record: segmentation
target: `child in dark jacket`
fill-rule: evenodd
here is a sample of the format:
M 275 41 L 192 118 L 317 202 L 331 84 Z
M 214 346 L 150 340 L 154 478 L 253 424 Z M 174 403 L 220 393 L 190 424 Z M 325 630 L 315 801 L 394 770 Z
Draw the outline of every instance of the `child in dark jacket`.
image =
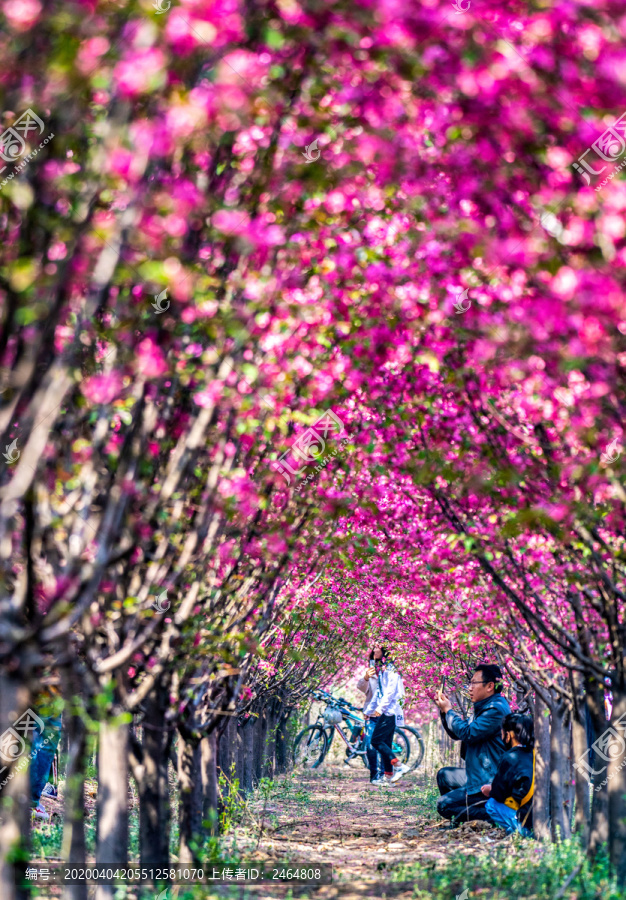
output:
M 493 824 L 506 829 L 507 833 L 518 831 L 525 836 L 530 836 L 532 825 L 532 799 L 534 791 L 535 773 L 534 733 L 533 722 L 531 718 L 518 713 L 513 713 L 506 716 L 502 724 L 502 736 L 508 751 L 501 759 L 496 773 L 491 784 L 483 785 L 481 789 L 482 793 L 489 798 L 485 805 L 485 810 Z

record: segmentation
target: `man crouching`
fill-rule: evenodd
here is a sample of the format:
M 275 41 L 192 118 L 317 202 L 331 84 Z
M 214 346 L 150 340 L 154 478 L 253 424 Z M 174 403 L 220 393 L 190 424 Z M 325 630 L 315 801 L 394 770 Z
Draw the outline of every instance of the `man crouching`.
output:
M 471 820 L 490 820 L 485 808 L 486 798 L 481 791 L 482 785 L 492 782 L 505 749 L 501 734 L 502 721 L 511 711 L 508 701 L 501 695 L 502 685 L 502 674 L 498 665 L 480 664 L 476 667 L 468 685 L 470 699 L 473 704 L 473 713 L 468 721 L 452 711 L 450 700 L 439 691 L 436 700 L 445 730 L 452 739 L 462 741 L 461 756 L 465 761 L 465 767 L 444 767 L 437 772 L 437 781 L 441 797 L 437 804 L 437 810 L 441 816 L 451 821 L 452 826 Z

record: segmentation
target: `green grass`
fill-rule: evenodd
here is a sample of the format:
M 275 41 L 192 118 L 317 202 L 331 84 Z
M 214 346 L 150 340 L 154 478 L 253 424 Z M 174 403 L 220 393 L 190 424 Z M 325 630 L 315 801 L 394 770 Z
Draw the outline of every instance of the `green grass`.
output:
M 617 900 L 626 900 L 626 888 L 619 888 L 611 877 L 606 855 L 600 854 L 593 863 L 589 861 L 576 838 L 554 845 L 516 837 L 503 844 L 486 844 L 478 833 L 456 850 L 452 844 L 439 847 L 448 855 L 444 860 L 384 863 L 379 873 L 380 882 L 409 884 L 414 900 L 451 900 L 467 891 L 468 900 Z M 297 805 L 304 813 L 323 818 L 340 807 L 343 812 L 350 804 L 338 799 L 336 792 L 312 802 L 310 791 L 305 789 L 294 773 L 273 782 L 265 779 L 252 796 L 242 801 L 235 789 L 221 825 L 227 827 L 218 839 L 205 834 L 198 849 L 206 869 L 213 863 L 236 868 L 248 855 L 251 845 L 243 834 L 248 830 L 253 838 L 263 822 L 265 828 L 276 817 L 263 813 L 265 806 L 279 802 Z M 385 803 L 391 810 L 409 809 L 413 821 L 417 825 L 436 818 L 435 808 L 438 791 L 431 784 L 424 788 L 413 784 L 410 789 L 386 795 Z M 56 820 L 32 832 L 32 858 L 59 857 L 62 838 L 62 824 Z M 174 895 L 179 900 L 208 900 L 213 897 L 242 897 L 242 886 L 225 886 L 215 891 L 209 886 L 180 886 Z M 130 816 L 130 859 L 138 859 L 138 817 L 135 809 Z M 95 815 L 86 821 L 88 854 L 95 851 Z M 172 808 L 172 848 L 174 852 L 178 833 L 176 809 Z M 155 890 L 143 888 L 140 896 L 154 900 Z M 252 898 L 258 894 L 244 889 L 243 896 Z M 306 897 L 306 892 L 296 892 L 297 897 Z M 335 782 L 335 777 L 331 770 L 329 780 Z M 575 875 L 567 885 L 568 877 L 576 871 Z M 468 854 L 468 846 L 475 851 Z
M 449 861 L 442 865 L 417 863 L 396 866 L 386 872 L 392 881 L 414 881 L 414 900 L 450 900 L 467 889 L 469 898 L 488 900 L 550 900 L 557 896 L 574 870 L 580 869 L 560 896 L 567 900 L 624 900 L 626 892 L 618 888 L 614 880 L 610 877 L 607 857 L 603 854 L 590 863 L 576 838 L 557 844 L 544 844 L 515 837 L 514 843 L 487 849 L 477 841 L 475 854 L 469 855 L 451 851 Z

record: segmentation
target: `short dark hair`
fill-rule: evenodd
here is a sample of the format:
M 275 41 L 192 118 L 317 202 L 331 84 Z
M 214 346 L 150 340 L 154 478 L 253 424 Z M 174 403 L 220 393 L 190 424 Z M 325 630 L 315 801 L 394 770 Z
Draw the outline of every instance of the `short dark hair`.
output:
M 388 656 L 387 647 L 382 645 L 374 645 L 381 647 L 381 661 L 388 661 Z M 369 655 L 369 659 L 372 660 L 375 658 L 374 653 L 374 646 L 370 651 Z
M 500 667 L 495 664 L 491 664 L 481 663 L 476 666 L 474 671 L 476 672 L 480 671 L 483 675 L 483 679 L 485 683 L 489 683 L 494 682 L 495 686 L 495 693 L 500 693 L 502 690 L 502 673 Z
M 502 723 L 502 728 L 505 733 L 512 732 L 520 745 L 530 748 L 534 748 L 534 726 L 533 719 L 529 716 L 524 715 L 520 713 L 510 713 L 504 719 Z

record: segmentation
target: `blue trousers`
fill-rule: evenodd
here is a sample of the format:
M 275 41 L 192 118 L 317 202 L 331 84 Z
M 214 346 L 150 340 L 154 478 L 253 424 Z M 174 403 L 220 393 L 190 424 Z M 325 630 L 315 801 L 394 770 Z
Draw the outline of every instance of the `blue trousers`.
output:
M 33 804 L 37 804 L 40 800 L 43 789 L 48 779 L 52 764 L 61 734 L 61 717 L 42 717 L 44 722 L 44 733 L 35 733 L 32 740 L 30 770 L 31 799 Z
M 523 829 L 518 819 L 516 810 L 489 797 L 485 805 L 485 809 L 490 819 L 494 825 L 504 828 L 509 835 L 516 831 L 526 836 L 528 830 L 524 828 Z
M 367 719 L 365 725 L 364 732 L 364 745 L 370 769 L 370 779 L 372 780 L 378 776 L 384 775 L 384 766 L 381 755 L 371 747 L 372 736 L 376 725 L 376 719 Z

